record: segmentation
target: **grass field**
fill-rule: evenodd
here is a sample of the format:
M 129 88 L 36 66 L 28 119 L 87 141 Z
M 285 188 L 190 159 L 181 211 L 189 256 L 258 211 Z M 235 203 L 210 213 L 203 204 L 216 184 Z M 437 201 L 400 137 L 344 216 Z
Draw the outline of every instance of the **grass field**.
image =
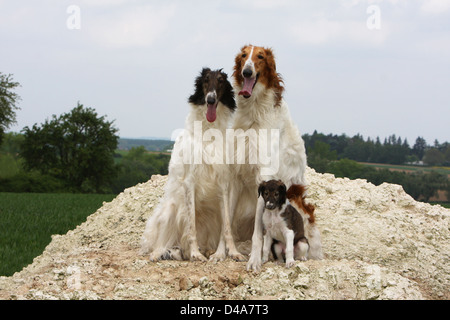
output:
M 87 217 L 101 207 L 104 201 L 111 201 L 116 195 L 78 194 L 44 194 L 22 193 L 0 193 L 0 276 L 9 276 L 32 262 L 33 258 L 41 254 L 50 241 L 52 234 L 64 234 L 86 220 Z
M 380 168 L 392 170 L 397 171 L 413 172 L 418 171 L 428 172 L 435 171 L 441 174 L 447 175 L 450 176 L 450 167 L 445 167 L 439 166 L 431 167 L 423 166 L 401 165 L 384 164 L 376 163 L 371 163 L 359 162 L 359 163 L 364 165 L 369 166 L 376 168 Z

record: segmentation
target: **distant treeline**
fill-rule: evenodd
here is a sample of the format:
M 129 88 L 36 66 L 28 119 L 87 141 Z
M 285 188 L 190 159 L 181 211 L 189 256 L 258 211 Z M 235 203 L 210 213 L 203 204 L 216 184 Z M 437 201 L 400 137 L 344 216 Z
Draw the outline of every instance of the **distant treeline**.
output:
M 393 171 L 386 169 L 376 169 L 357 162 L 371 162 L 395 164 L 422 161 L 426 164 L 432 164 L 433 153 L 439 153 L 438 160 L 435 164 L 448 164 L 449 146 L 447 142 L 441 144 L 436 141 L 433 146 L 427 145 L 424 139 L 419 137 L 411 148 L 407 141 L 393 135 L 385 139 L 383 143 L 378 139 L 374 141 L 370 139 L 365 140 L 361 135 L 350 137 L 343 135 L 322 134 L 315 131 L 312 135 L 307 134 L 303 135 L 307 151 L 309 166 L 322 173 L 328 172 L 340 177 L 347 177 L 351 179 L 361 178 L 378 185 L 384 182 L 394 183 L 402 185 L 406 192 L 418 200 L 428 201 L 432 197 L 436 195 L 438 190 L 450 191 L 450 183 L 446 174 L 435 172 L 416 171 L 412 173 Z M 161 152 L 169 150 L 173 147 L 173 142 L 168 140 L 149 140 L 119 139 L 122 143 L 122 147 L 118 147 L 114 155 L 115 173 L 110 182 L 97 192 L 108 193 L 119 193 L 127 188 L 148 180 L 154 174 L 167 174 L 170 155 Z M 21 155 L 21 145 L 24 141 L 24 136 L 20 134 L 8 133 L 0 147 L 0 192 L 92 192 L 92 189 L 76 189 L 68 187 L 67 182 L 50 174 L 44 174 L 35 170 L 24 170 Z
M 410 173 L 402 171 L 394 171 L 387 169 L 377 169 L 357 162 L 370 162 L 392 164 L 417 163 L 418 162 L 429 165 L 448 165 L 450 160 L 450 145 L 446 142 L 440 145 L 436 140 L 434 146 L 428 146 L 423 138 L 418 137 L 414 145 L 411 149 L 407 141 L 393 135 L 385 139 L 382 144 L 378 138 L 374 141 L 369 138 L 365 141 L 361 135 L 350 137 L 343 135 L 326 135 L 315 132 L 311 135 L 304 135 L 308 158 L 308 165 L 321 173 L 331 173 L 338 177 L 347 177 L 351 179 L 364 179 L 376 185 L 386 182 L 402 185 L 405 191 L 417 200 L 427 201 L 441 190 L 447 192 L 447 201 L 450 194 L 450 183 L 447 175 L 433 171 L 429 172 L 417 171 Z
M 148 151 L 154 151 L 165 152 L 171 150 L 173 147 L 174 141 L 158 139 L 153 140 L 145 139 L 134 139 L 118 138 L 118 150 L 130 150 L 133 148 L 142 146 Z
M 330 160 L 344 159 L 345 158 L 361 162 L 383 163 L 390 164 L 421 163 L 432 166 L 450 166 L 450 146 L 449 142 L 439 143 L 436 139 L 433 145 L 428 145 L 424 138 L 418 137 L 411 148 L 407 140 L 401 138 L 394 134 L 386 138 L 382 143 L 379 137 L 374 140 L 370 138 L 365 139 L 360 134 L 350 137 L 344 134 L 338 135 L 318 133 L 315 130 L 312 135 L 307 134 L 303 135 L 307 152 L 324 157 Z

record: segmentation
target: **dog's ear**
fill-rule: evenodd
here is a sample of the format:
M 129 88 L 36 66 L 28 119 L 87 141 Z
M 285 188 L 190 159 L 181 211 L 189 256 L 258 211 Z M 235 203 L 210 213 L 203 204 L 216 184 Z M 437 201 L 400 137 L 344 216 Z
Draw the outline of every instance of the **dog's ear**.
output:
M 197 105 L 201 105 L 205 104 L 205 98 L 203 90 L 203 82 L 206 77 L 206 75 L 212 70 L 208 68 L 203 68 L 199 76 L 196 78 L 195 83 L 195 90 L 194 94 L 189 97 L 188 102 Z
M 284 204 L 286 201 L 286 185 L 280 180 L 279 179 L 280 184 L 278 188 L 279 192 L 280 201 L 280 205 Z
M 234 93 L 233 88 L 231 84 L 227 79 L 227 74 L 223 72 L 221 72 L 222 75 L 224 80 L 225 80 L 223 85 L 224 89 L 224 91 L 220 101 L 225 105 L 231 109 L 233 112 L 236 108 L 235 96 Z
M 211 72 L 211 69 L 206 67 L 205 67 L 202 69 L 201 76 L 204 77 L 210 72 Z
M 259 185 L 258 192 L 258 198 L 263 194 L 265 190 L 266 184 L 267 183 L 263 182 Z
M 282 78 L 281 74 L 277 73 L 276 68 L 275 57 L 273 52 L 271 48 L 263 48 L 266 56 L 266 60 L 267 68 L 265 68 L 265 79 L 271 79 L 269 86 L 275 88 L 275 106 L 279 106 L 281 102 L 282 96 L 284 89 L 284 85 L 283 87 L 284 82 Z
M 279 186 L 279 192 L 283 194 L 286 194 L 286 185 L 280 180 L 278 180 Z

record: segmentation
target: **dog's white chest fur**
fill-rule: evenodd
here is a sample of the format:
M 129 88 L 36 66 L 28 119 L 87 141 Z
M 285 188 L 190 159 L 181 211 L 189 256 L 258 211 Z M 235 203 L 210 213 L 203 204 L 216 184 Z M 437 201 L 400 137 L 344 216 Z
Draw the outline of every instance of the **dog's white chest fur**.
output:
M 283 204 L 282 209 L 276 208 L 272 210 L 265 209 L 263 215 L 263 223 L 266 233 L 270 233 L 271 237 L 279 241 L 286 242 L 285 235 L 288 228 L 285 219 L 281 215 L 285 210 L 287 204 Z

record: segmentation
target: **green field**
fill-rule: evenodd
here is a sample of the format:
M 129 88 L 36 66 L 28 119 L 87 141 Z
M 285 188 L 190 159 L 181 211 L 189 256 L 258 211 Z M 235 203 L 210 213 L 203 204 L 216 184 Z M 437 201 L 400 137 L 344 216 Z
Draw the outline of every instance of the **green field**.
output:
M 41 254 L 50 241 L 52 234 L 64 234 L 86 220 L 87 217 L 101 207 L 104 201 L 108 202 L 115 198 L 115 195 L 79 194 L 44 194 L 22 193 L 0 193 L 0 276 L 9 276 L 32 262 L 33 258 Z
M 372 167 L 377 168 L 383 169 L 387 169 L 395 171 L 415 172 L 418 171 L 429 172 L 433 171 L 450 176 L 450 167 L 436 166 L 432 167 L 426 166 L 401 165 L 384 164 L 378 163 L 374 163 L 358 162 L 361 164 Z

